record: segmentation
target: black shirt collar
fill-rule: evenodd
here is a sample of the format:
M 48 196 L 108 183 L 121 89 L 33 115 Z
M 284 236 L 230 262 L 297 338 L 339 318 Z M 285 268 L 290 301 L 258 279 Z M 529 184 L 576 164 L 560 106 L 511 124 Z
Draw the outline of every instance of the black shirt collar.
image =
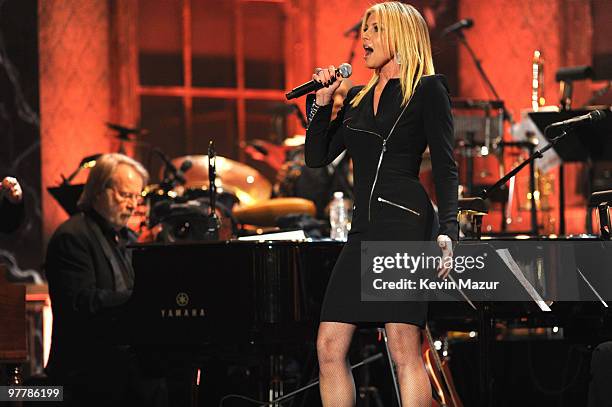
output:
M 123 227 L 117 231 L 110 222 L 93 209 L 86 211 L 86 214 L 94 220 L 98 225 L 101 229 L 104 235 L 111 239 L 111 241 L 118 243 L 120 240 L 129 241 L 131 236 L 127 227 Z

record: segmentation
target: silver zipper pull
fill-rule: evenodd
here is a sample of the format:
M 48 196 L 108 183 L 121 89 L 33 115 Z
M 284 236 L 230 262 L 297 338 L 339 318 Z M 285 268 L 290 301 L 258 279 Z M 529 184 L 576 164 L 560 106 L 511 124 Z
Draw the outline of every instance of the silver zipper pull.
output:
M 382 148 L 382 152 L 386 152 L 386 140 L 383 140 Z

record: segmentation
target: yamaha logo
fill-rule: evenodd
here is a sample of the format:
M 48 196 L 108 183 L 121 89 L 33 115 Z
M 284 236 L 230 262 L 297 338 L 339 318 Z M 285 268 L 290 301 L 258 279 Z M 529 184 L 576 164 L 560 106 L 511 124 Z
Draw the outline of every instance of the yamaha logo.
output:
M 189 302 L 189 297 L 187 293 L 181 292 L 182 293 L 178 293 L 176 297 L 176 301 L 177 305 L 182 306 L 184 307 L 185 305 L 186 307 Z
M 175 301 L 178 307 L 181 307 L 175 309 L 171 308 L 165 309 L 161 309 L 161 318 L 178 318 L 191 317 L 189 318 L 198 317 L 205 317 L 205 312 L 203 308 L 186 308 L 189 303 L 190 299 L 188 294 L 184 292 L 180 292 L 175 296 Z

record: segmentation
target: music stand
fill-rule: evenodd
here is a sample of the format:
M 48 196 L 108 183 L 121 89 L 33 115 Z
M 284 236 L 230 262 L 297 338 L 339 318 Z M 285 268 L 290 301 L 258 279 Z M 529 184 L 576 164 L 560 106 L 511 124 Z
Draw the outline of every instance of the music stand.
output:
M 588 110 L 572 110 L 557 112 L 530 112 L 528 115 L 541 132 L 548 140 L 552 140 L 566 130 L 568 134 L 557 142 L 553 147 L 562 161 L 559 170 L 559 215 L 560 219 L 559 234 L 565 236 L 565 197 L 564 162 L 588 162 L 610 160 L 612 156 L 612 118 L 608 113 L 605 118 L 594 123 L 586 123 L 580 126 L 551 128 L 546 134 L 545 128 L 551 124 L 578 116 L 587 114 L 593 110 Z M 589 195 L 591 193 L 589 184 Z
M 56 187 L 48 187 L 47 190 L 66 212 L 67 214 L 71 216 L 78 212 L 77 204 L 78 200 L 82 193 L 85 184 L 76 184 L 72 185 L 68 184 L 63 184 Z

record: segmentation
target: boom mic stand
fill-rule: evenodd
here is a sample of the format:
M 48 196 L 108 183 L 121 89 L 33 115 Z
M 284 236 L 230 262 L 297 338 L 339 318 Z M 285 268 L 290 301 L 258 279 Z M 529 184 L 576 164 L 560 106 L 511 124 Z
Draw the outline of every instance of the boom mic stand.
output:
M 265 403 L 261 404 L 260 403 L 260 407 L 265 407 L 274 405 L 285 401 L 319 384 L 319 379 L 317 379 L 300 388 L 283 396 Z M 373 355 L 350 367 L 351 371 L 357 368 L 371 363 L 379 359 L 383 358 L 383 353 L 378 353 Z
M 496 100 L 500 100 L 499 96 L 494 86 L 488 77 L 482 66 L 481 61 L 477 57 L 468 42 L 464 35 L 463 30 L 457 30 L 453 32 L 457 37 L 461 43 L 465 46 L 479 73 L 489 89 L 493 94 Z M 511 125 L 515 123 L 510 113 L 504 104 L 502 107 L 503 110 L 504 120 L 507 120 Z
M 481 398 L 479 406 L 485 407 L 489 407 L 493 406 L 492 393 L 493 385 L 490 362 L 491 345 L 494 340 L 494 318 L 491 313 L 491 305 L 485 302 L 479 309 L 479 326 L 480 356 L 480 386 Z M 507 182 L 526 166 L 529 165 L 538 158 L 542 158 L 544 153 L 551 148 L 560 140 L 567 135 L 571 128 L 565 128 L 559 136 L 550 139 L 550 143 L 543 147 L 542 149 L 536 150 L 526 159 L 500 179 L 488 189 L 483 190 L 480 196 L 483 200 L 488 198 L 492 192 L 498 189 Z M 544 132 L 547 133 L 551 126 L 547 126 Z M 535 205 L 534 200 L 531 205 Z
M 550 143 L 543 147 L 542 149 L 536 150 L 526 159 L 500 179 L 493 185 L 488 189 L 483 190 L 480 196 L 483 199 L 487 199 L 488 196 L 490 196 L 491 192 L 497 190 L 519 172 L 521 169 L 530 164 L 537 159 L 543 157 L 543 153 L 551 148 L 560 140 L 568 134 L 569 128 L 568 129 L 564 129 L 560 135 L 551 139 L 550 138 Z M 545 128 L 545 133 L 547 133 L 550 126 Z
M 464 34 L 462 28 L 453 32 L 457 37 L 460 42 L 464 45 L 477 69 L 478 72 L 485 83 L 494 96 L 496 100 L 501 100 L 494 86 L 487 75 L 482 66 L 481 62 L 476 55 L 466 38 Z M 508 122 L 510 125 L 514 125 L 515 123 L 511 114 L 504 103 L 502 106 L 503 114 L 503 120 Z M 500 160 L 502 164 L 504 159 L 503 154 L 503 143 L 502 145 L 501 156 Z M 503 132 L 502 134 L 502 140 L 503 138 Z

